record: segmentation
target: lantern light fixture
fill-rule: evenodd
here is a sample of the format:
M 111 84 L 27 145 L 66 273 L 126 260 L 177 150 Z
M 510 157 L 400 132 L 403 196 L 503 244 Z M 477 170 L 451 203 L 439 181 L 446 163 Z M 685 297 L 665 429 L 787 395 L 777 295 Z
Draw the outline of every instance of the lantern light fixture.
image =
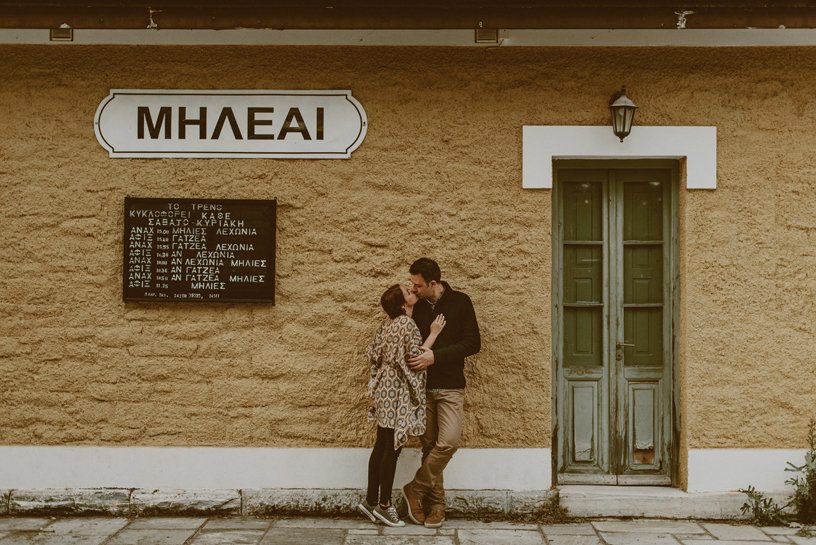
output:
M 609 108 L 611 112 L 612 120 L 612 126 L 614 134 L 620 138 L 621 144 L 624 138 L 630 134 L 632 127 L 635 111 L 637 107 L 626 95 L 625 86 L 622 86 L 620 93 L 615 93 L 610 100 Z

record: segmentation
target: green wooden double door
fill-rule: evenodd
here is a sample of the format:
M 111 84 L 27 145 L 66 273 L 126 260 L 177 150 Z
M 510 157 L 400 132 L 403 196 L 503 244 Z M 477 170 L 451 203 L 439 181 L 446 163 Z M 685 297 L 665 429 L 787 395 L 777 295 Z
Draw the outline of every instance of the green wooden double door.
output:
M 674 161 L 555 161 L 554 207 L 553 353 L 555 383 L 554 412 L 555 481 L 564 484 L 671 485 L 676 473 L 674 466 L 676 441 L 674 380 L 677 353 L 675 329 L 679 315 L 677 196 L 678 166 Z

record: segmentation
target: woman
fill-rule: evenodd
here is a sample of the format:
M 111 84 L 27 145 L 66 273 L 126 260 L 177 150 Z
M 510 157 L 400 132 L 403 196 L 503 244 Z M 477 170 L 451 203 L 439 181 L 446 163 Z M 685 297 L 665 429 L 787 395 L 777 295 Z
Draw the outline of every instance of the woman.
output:
M 371 404 L 368 420 L 377 422 L 377 439 L 370 457 L 367 496 L 357 507 L 374 522 L 381 521 L 389 526 L 404 526 L 391 502 L 391 495 L 397 460 L 408 437 L 421 435 L 426 428 L 425 405 L 426 371 L 412 371 L 407 365 L 407 360 L 422 353 L 420 346 L 421 336 L 417 326 L 411 317 L 414 305 L 419 299 L 406 288 L 395 284 L 381 296 L 381 305 L 389 317 L 382 322 L 366 352 L 366 358 L 371 366 L 368 393 Z M 430 334 L 422 347 L 430 349 L 445 324 L 444 316 L 440 315 L 432 324 Z

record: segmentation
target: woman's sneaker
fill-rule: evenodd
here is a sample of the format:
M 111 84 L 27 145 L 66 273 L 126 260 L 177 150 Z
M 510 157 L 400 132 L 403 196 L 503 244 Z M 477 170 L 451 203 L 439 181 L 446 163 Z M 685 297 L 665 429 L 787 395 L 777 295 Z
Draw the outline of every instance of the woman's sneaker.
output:
M 378 520 L 374 514 L 375 507 L 371 505 L 364 499 L 357 505 L 358 509 L 368 517 L 373 523 L 377 524 Z
M 405 523 L 399 519 L 397 512 L 393 505 L 383 509 L 378 503 L 374 509 L 374 515 L 385 524 L 391 527 L 401 527 L 405 526 Z

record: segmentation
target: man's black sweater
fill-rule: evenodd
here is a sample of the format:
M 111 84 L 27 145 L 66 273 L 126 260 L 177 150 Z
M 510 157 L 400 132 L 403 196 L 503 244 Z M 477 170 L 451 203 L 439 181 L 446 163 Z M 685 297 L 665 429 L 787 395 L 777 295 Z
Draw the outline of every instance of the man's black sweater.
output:
M 468 295 L 453 290 L 448 283 L 443 281 L 444 292 L 437 301 L 433 309 L 426 299 L 418 302 L 414 305 L 413 318 L 418 326 L 424 342 L 430 332 L 430 325 L 438 315 L 443 314 L 447 323 L 433 345 L 434 363 L 427 368 L 427 389 L 463 389 L 466 385 L 464 373 L 464 361 L 466 357 L 478 353 L 481 347 L 481 338 L 473 305 Z

